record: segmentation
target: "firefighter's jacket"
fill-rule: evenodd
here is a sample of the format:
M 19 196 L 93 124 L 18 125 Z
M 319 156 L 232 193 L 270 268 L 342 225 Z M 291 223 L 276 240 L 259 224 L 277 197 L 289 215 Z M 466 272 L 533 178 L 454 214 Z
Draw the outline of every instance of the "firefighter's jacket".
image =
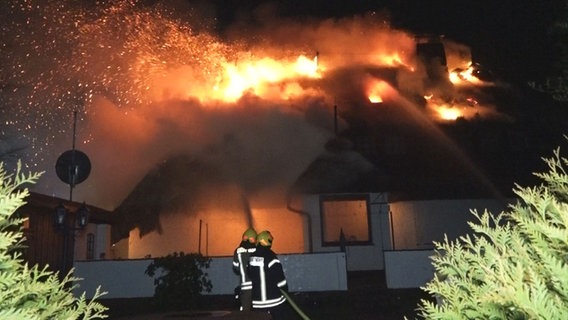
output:
M 253 253 L 256 249 L 256 245 L 252 244 L 247 241 L 242 241 L 239 246 L 235 249 L 233 257 L 233 268 L 235 272 L 239 275 L 240 283 L 240 290 L 252 290 L 252 283 L 248 275 L 247 270 L 251 253 Z
M 252 293 L 252 302 L 253 308 L 258 309 L 271 308 L 279 305 L 287 301 L 280 289 L 287 291 L 288 287 L 281 263 L 275 253 L 269 247 L 265 247 L 261 245 L 257 245 L 257 250 L 251 254 L 249 266 L 249 275 L 253 284 Z

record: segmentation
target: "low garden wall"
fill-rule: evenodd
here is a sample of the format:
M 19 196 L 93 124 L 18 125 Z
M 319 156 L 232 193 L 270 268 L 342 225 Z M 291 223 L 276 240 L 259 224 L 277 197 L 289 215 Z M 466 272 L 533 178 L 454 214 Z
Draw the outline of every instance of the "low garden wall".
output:
M 387 288 L 391 289 L 412 288 L 418 288 L 423 286 L 433 278 L 435 270 L 429 257 L 434 254 L 434 250 L 399 250 L 395 251 L 384 251 L 385 265 L 385 272 Z
M 85 292 L 87 298 L 92 298 L 97 287 L 100 286 L 102 291 L 106 291 L 105 299 L 151 297 L 154 293 L 154 279 L 145 274 L 145 269 L 154 261 L 151 259 L 142 259 L 138 260 L 111 260 L 77 261 L 74 264 L 75 271 L 73 275 L 81 279 L 74 290 L 76 297 Z M 301 254 L 279 255 L 287 280 L 290 292 L 342 291 L 347 289 L 347 276 L 345 254 L 341 251 L 331 253 Z M 233 294 L 239 280 L 232 268 L 232 257 L 213 257 L 210 266 L 206 271 L 213 286 L 212 291 L 208 294 L 215 295 L 222 295 Z

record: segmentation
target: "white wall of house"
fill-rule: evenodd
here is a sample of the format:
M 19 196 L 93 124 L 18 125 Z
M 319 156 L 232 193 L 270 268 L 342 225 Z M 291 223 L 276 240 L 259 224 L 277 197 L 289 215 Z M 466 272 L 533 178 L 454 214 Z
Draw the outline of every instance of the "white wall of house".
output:
M 187 253 L 198 252 L 208 256 L 230 256 L 238 243 L 243 231 L 247 228 L 246 219 L 241 213 L 229 212 L 204 212 L 198 216 L 191 216 L 180 213 L 160 217 L 161 229 L 141 236 L 138 229 L 131 230 L 126 250 L 121 250 L 121 258 L 138 259 L 163 256 L 180 251 Z M 257 230 L 270 230 L 274 237 L 273 250 L 279 254 L 334 252 L 341 250 L 339 246 L 324 246 L 322 243 L 320 195 L 309 195 L 302 198 L 298 205 L 299 212 L 289 210 L 283 202 L 281 207 L 260 207 L 251 205 L 253 227 Z M 368 199 L 370 236 L 370 243 L 346 246 L 347 267 L 349 271 L 364 270 L 384 270 L 383 250 L 392 248 L 391 241 L 389 213 L 386 193 L 362 194 Z M 107 258 L 119 258 L 115 253 Z
M 426 279 L 433 277 L 430 262 L 426 257 L 433 247 L 433 241 L 442 241 L 445 235 L 452 240 L 472 231 L 466 222 L 476 219 L 469 210 L 476 209 L 480 212 L 487 210 L 496 214 L 505 210 L 512 200 L 478 199 L 411 201 L 388 202 L 387 193 L 372 193 L 364 195 L 368 201 L 370 228 L 370 241 L 364 244 L 346 245 L 344 255 L 346 271 L 375 270 L 386 270 L 388 287 L 397 288 L 422 286 Z M 118 276 L 122 281 L 104 279 L 112 287 L 126 281 L 134 275 L 124 267 L 124 261 L 116 261 L 111 259 L 124 258 L 142 258 L 153 247 L 162 248 L 151 257 L 164 256 L 175 251 L 194 252 L 198 250 L 199 218 L 208 223 L 208 233 L 202 231 L 202 254 L 220 257 L 217 263 L 223 265 L 223 259 L 231 254 L 245 225 L 241 217 L 232 220 L 222 215 L 216 216 L 205 216 L 169 221 L 162 225 L 164 234 L 152 234 L 141 237 L 134 230 L 126 246 L 128 256 L 116 256 L 117 247 L 110 247 L 110 227 L 106 225 L 97 226 L 89 225 L 87 232 L 96 232 L 96 253 L 95 260 L 100 258 L 100 253 L 105 251 L 108 260 L 91 271 L 85 271 L 87 276 L 96 278 L 105 273 Z M 253 220 L 257 229 L 270 229 L 275 236 L 274 251 L 285 258 L 302 256 L 302 263 L 292 263 L 293 268 L 298 267 L 292 274 L 303 274 L 304 270 L 316 267 L 320 270 L 326 270 L 328 262 L 306 261 L 310 259 L 320 259 L 324 257 L 323 253 L 335 253 L 341 250 L 340 246 L 323 246 L 321 202 L 321 195 L 310 195 L 302 198 L 297 208 L 300 212 L 291 211 L 285 208 L 253 208 Z M 168 230 L 179 243 L 184 239 L 193 239 L 192 247 L 171 247 L 163 238 L 147 247 L 143 246 L 144 242 L 167 235 Z M 225 279 L 215 286 L 224 293 L 235 288 L 223 288 L 221 284 L 232 282 L 223 277 L 233 278 L 233 274 L 226 275 L 228 268 L 224 265 L 214 279 Z M 84 260 L 86 244 L 79 236 L 76 249 L 76 260 Z M 212 255 L 208 248 L 214 241 L 227 244 L 223 256 L 216 251 Z M 142 271 L 137 279 L 130 279 L 141 285 L 146 279 Z M 136 243 L 135 257 L 128 254 L 128 250 L 132 250 L 132 242 Z M 301 278 L 296 283 L 306 283 Z M 146 292 L 141 287 L 136 292 Z M 124 291 L 120 286 L 116 291 Z M 83 262 L 78 262 L 83 269 Z M 119 269 L 110 271 L 115 266 Z M 301 254 L 311 251 L 312 254 Z M 218 268 L 213 263 L 213 269 Z
M 166 218 L 160 218 L 162 228 L 161 232 L 155 231 L 141 237 L 137 228 L 131 232 L 128 242 L 128 259 L 141 259 L 149 256 L 153 257 L 164 256 L 175 251 L 192 252 L 197 252 L 198 248 L 199 220 L 207 222 L 207 231 L 202 231 L 202 253 L 212 256 L 226 256 L 231 254 L 238 242 L 241 232 L 246 228 L 245 219 L 240 215 L 225 216 L 221 213 L 209 213 L 199 217 L 189 217 L 182 214 L 170 216 Z M 267 229 L 271 231 L 275 238 L 273 250 L 279 254 L 334 252 L 340 251 L 340 246 L 324 246 L 322 239 L 322 224 L 320 202 L 320 195 L 306 195 L 299 203 L 297 209 L 303 213 L 291 211 L 283 207 L 264 208 L 252 207 L 252 218 L 255 229 L 260 230 Z M 363 194 L 368 200 L 370 228 L 370 243 L 361 245 L 347 245 L 345 251 L 348 271 L 373 270 L 384 270 L 383 250 L 392 249 L 391 225 L 389 219 L 389 207 L 386 193 Z M 223 240 L 218 244 L 207 245 L 218 240 Z M 215 250 L 206 249 L 213 246 Z M 338 194 L 339 198 L 345 194 Z M 220 244 L 224 244 L 224 248 Z
M 486 209 L 495 214 L 501 213 L 512 200 L 480 199 L 458 199 L 456 200 L 439 200 L 409 201 L 393 202 L 389 203 L 393 234 L 393 249 L 400 250 L 432 249 L 434 241 L 443 241 L 445 234 L 451 240 L 456 239 L 460 236 L 472 232 L 467 222 L 476 220 L 470 210 L 475 209 L 482 214 Z
M 131 230 L 128 243 L 129 249 L 128 259 L 137 259 L 166 256 L 174 252 L 195 253 L 211 256 L 229 256 L 240 241 L 241 234 L 247 227 L 247 218 L 240 212 L 217 210 L 203 211 L 193 214 L 183 212 L 159 215 L 160 228 L 141 236 L 139 228 Z
M 434 277 L 435 271 L 430 258 L 433 254 L 433 241 L 442 241 L 445 235 L 452 241 L 464 235 L 473 232 L 467 223 L 476 219 L 470 211 L 476 209 L 480 214 L 486 210 L 494 214 L 498 214 L 504 211 L 513 200 L 477 199 L 462 199 L 456 200 L 405 201 L 390 203 L 393 235 L 393 250 L 384 251 L 385 265 L 385 272 L 387 287 L 391 289 L 408 288 L 415 288 L 423 286 Z
M 208 256 L 226 256 L 231 255 L 240 242 L 242 234 L 249 227 L 247 218 L 242 212 L 215 210 L 201 211 L 197 214 L 179 213 L 159 216 L 160 229 L 141 235 L 138 228 L 131 230 L 128 240 L 128 259 L 166 256 L 174 252 L 199 253 Z M 273 250 L 279 254 L 290 253 L 303 253 L 304 247 L 303 228 L 304 218 L 297 213 L 287 210 L 284 201 L 280 207 L 257 207 L 251 206 L 251 215 L 252 227 L 258 231 L 265 230 L 270 230 L 274 238 Z

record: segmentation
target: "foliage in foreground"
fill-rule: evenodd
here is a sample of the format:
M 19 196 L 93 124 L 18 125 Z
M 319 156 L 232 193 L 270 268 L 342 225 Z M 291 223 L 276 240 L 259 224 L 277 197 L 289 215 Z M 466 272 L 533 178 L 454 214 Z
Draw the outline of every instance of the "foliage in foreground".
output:
M 514 191 L 520 197 L 520 201 L 509 207 L 507 211 L 496 216 L 486 211 L 482 214 L 472 211 L 478 222 L 469 222 L 470 227 L 474 230 L 473 235 L 466 235 L 453 242 L 446 239 L 441 243 L 435 243 L 437 253 L 432 258 L 436 273 L 435 278 L 422 289 L 435 297 L 438 302 L 421 300 L 418 310 L 420 316 L 429 319 L 565 319 L 568 312 L 568 179 L 567 171 L 568 159 L 561 156 L 558 148 L 551 159 L 544 159 L 550 170 L 546 173 L 534 174 L 544 182 L 540 185 L 530 188 L 515 187 Z
M 23 260 L 19 250 L 24 240 L 22 226 L 24 219 L 14 214 L 17 209 L 25 204 L 24 200 L 29 194 L 28 188 L 22 189 L 22 185 L 29 183 L 34 184 L 41 174 L 22 174 L 21 169 L 21 163 L 18 164 L 15 174 L 9 174 L 4 170 L 4 165 L 0 162 L 0 319 L 6 320 L 13 319 L 102 319 L 107 317 L 104 312 L 108 309 L 95 300 L 105 294 L 97 289 L 93 300 L 87 301 L 84 294 L 78 298 L 73 297 L 74 282 L 78 280 L 69 273 L 63 280 L 59 280 L 58 274 L 36 265 L 30 268 Z
M 211 292 L 212 286 L 207 274 L 204 270 L 209 268 L 211 259 L 196 253 L 188 254 L 187 255 L 182 252 L 176 252 L 164 257 L 155 258 L 152 263 L 148 266 L 145 272 L 149 277 L 154 277 L 155 290 L 154 297 L 159 307 L 165 309 L 183 310 L 196 308 L 199 305 L 202 291 Z
M 552 45 L 548 48 L 557 55 L 553 60 L 554 61 L 545 80 L 537 83 L 533 82 L 529 83 L 530 86 L 540 91 L 550 94 L 553 99 L 563 102 L 568 102 L 568 43 L 567 39 L 568 33 L 568 1 L 561 1 L 558 9 L 557 18 L 552 20 L 548 30 L 547 38 L 552 41 Z

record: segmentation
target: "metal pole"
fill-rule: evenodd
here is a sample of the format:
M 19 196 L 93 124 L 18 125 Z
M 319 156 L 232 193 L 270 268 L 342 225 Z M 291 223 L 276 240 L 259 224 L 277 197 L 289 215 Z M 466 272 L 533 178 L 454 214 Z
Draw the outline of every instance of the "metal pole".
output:
M 395 242 L 394 227 L 393 219 L 393 215 L 392 211 L 389 210 L 389 214 L 390 220 L 389 218 L 390 228 L 391 229 L 390 232 L 391 234 L 392 250 L 396 250 Z
M 198 253 L 201 254 L 201 245 L 202 229 L 202 221 L 200 218 L 199 223 L 199 231 L 198 248 Z
M 206 239 L 205 244 L 206 248 L 205 246 L 205 255 L 208 256 L 208 223 L 206 223 L 205 226 L 205 235 Z
M 75 149 L 76 135 L 76 129 L 77 115 L 77 111 L 74 111 L 73 114 L 74 117 L 73 122 L 73 132 L 72 143 L 72 147 L 73 151 Z
M 67 268 L 68 261 L 67 257 L 68 247 L 68 232 L 67 227 L 65 224 L 63 231 L 63 242 L 64 240 L 63 249 L 63 258 L 62 269 L 62 273 L 60 276 L 64 277 L 67 273 L 68 269 Z
M 76 133 L 77 111 L 73 111 L 73 127 L 72 146 L 72 150 L 71 169 L 69 170 L 70 178 L 70 194 L 69 198 L 71 202 L 72 201 L 73 193 L 73 189 L 75 184 L 75 180 L 78 172 L 77 171 L 77 166 L 75 162 L 75 151 Z
M 337 105 L 334 105 L 334 133 L 337 137 L 338 132 L 337 115 Z

